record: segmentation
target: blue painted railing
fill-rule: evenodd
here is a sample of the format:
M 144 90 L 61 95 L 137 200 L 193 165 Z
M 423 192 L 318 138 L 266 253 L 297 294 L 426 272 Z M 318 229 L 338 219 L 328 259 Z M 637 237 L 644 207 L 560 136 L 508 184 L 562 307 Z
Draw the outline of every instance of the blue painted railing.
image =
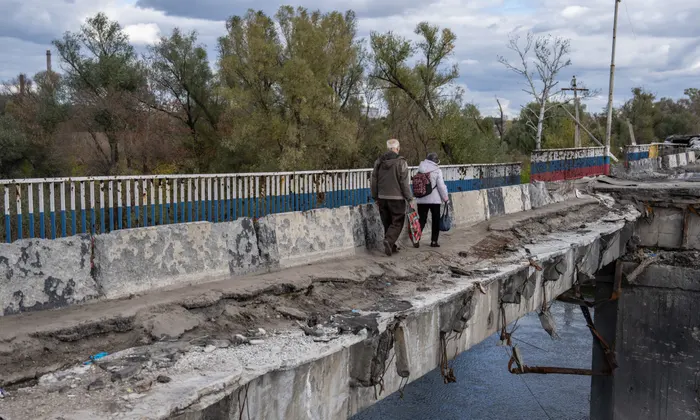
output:
M 310 210 L 315 208 L 365 204 L 371 202 L 370 189 L 371 169 L 353 170 L 234 174 L 131 176 L 0 180 L 0 190 L 3 194 L 2 209 L 5 224 L 0 227 L 1 238 L 8 242 L 24 238 L 57 238 L 83 233 L 97 234 L 120 229 L 199 221 L 221 222 L 235 220 L 240 217 L 258 218 L 273 213 Z M 449 192 L 456 192 L 520 184 L 521 163 L 442 166 L 444 176 Z M 418 168 L 411 168 L 412 175 Z

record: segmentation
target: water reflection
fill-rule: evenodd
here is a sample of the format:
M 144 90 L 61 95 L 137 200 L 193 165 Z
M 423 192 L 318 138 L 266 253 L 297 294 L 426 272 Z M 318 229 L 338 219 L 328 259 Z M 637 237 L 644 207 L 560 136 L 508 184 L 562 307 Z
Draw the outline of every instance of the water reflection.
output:
M 355 416 L 351 420 L 502 420 L 530 420 L 541 419 L 574 420 L 588 419 L 590 388 L 590 377 L 565 375 L 512 375 L 506 369 L 509 358 L 505 348 L 497 346 L 497 334 L 460 355 L 453 363 L 457 383 L 444 385 L 438 369 L 406 387 L 403 400 L 396 393 Z M 556 302 L 551 309 L 558 326 L 559 340 L 553 341 L 541 327 L 536 314 L 531 314 L 520 320 L 514 337 L 523 354 L 524 362 L 531 366 L 561 366 L 583 368 L 590 368 L 592 339 L 588 329 L 578 307 Z

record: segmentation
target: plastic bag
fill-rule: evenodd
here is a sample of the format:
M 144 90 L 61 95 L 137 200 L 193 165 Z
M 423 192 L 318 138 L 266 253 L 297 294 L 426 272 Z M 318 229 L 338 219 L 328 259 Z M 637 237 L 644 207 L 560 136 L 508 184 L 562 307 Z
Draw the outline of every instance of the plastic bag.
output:
M 446 232 L 450 230 L 451 228 L 452 221 L 451 217 L 449 213 L 449 205 L 445 203 L 445 207 L 442 215 L 440 219 L 440 231 Z
M 409 237 L 412 242 L 414 247 L 418 247 L 419 245 L 422 233 L 421 230 L 419 217 L 415 209 L 409 205 L 407 210 L 408 228 Z

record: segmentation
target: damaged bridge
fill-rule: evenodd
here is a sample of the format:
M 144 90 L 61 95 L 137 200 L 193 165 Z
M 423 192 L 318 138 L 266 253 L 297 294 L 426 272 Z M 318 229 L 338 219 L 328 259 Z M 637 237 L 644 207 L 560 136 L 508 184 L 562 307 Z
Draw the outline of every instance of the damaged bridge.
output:
M 278 214 L 217 224 L 204 222 L 123 230 L 102 235 L 19 241 L 0 248 L 0 274 L 12 279 L 0 290 L 5 316 L 0 317 L 1 417 L 6 420 L 35 419 L 346 419 L 438 367 L 446 384 L 469 374 L 452 370 L 452 358 L 499 331 L 504 345 L 511 345 L 509 325 L 529 312 L 538 312 L 547 333 L 557 335 L 547 308 L 557 297 L 596 311 L 587 321 L 593 335 L 593 367 L 589 370 L 527 365 L 514 345 L 509 370 L 515 374 L 555 373 L 593 375 L 591 419 L 699 419 L 696 386 L 700 369 L 698 297 L 700 273 L 697 256 L 700 246 L 700 191 L 691 180 L 672 180 L 677 171 L 648 181 L 601 177 L 547 186 L 542 182 L 452 193 L 450 202 L 455 228 L 442 236 L 440 249 L 412 248 L 406 236 L 400 251 L 390 259 L 380 252 L 382 230 L 375 206 L 364 205 Z M 584 298 L 581 289 L 594 290 L 595 299 Z

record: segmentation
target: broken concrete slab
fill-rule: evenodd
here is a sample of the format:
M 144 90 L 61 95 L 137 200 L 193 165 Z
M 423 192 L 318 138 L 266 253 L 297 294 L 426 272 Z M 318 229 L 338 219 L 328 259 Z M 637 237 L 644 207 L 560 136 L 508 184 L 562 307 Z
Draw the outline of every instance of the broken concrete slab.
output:
M 199 326 L 201 321 L 198 317 L 182 307 L 175 307 L 165 311 L 153 312 L 141 314 L 136 317 L 141 319 L 138 321 L 153 338 L 159 340 L 165 338 L 171 339 L 178 338 L 187 331 L 191 330 Z
M 292 319 L 304 320 L 308 317 L 306 313 L 298 309 L 293 308 L 284 306 L 279 306 L 274 309 L 281 314 Z
M 550 195 L 545 183 L 541 181 L 532 181 L 529 185 L 529 193 L 531 205 L 532 208 L 537 208 L 545 206 L 552 203 L 554 201 Z
M 100 297 L 100 289 L 91 276 L 90 237 L 85 234 L 72 237 L 52 240 L 44 239 L 23 239 L 10 244 L 0 244 L 0 316 L 25 312 L 59 308 L 91 300 Z

